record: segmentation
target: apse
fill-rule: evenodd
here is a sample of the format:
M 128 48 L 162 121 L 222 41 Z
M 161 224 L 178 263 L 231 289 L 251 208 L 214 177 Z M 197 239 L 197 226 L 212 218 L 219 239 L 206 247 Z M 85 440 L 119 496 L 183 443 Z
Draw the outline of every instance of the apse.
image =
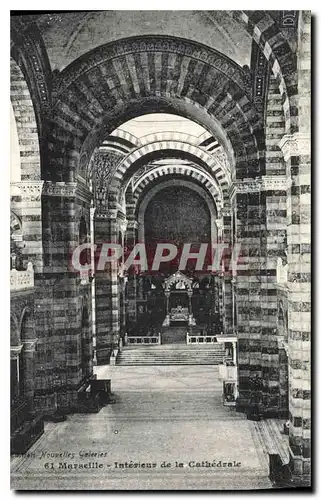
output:
M 174 244 L 178 249 L 177 258 L 163 268 L 170 267 L 167 272 L 174 272 L 178 269 L 179 263 L 179 259 L 182 248 L 185 243 L 191 243 L 191 250 L 196 252 L 199 248 L 201 243 L 211 243 L 211 215 L 208 206 L 202 197 L 194 191 L 184 186 L 171 186 L 163 189 L 156 194 L 150 201 L 147 206 L 144 217 L 145 245 L 152 250 L 160 242 L 165 242 Z M 196 260 L 189 260 L 187 266 L 188 270 L 192 271 L 195 267 Z

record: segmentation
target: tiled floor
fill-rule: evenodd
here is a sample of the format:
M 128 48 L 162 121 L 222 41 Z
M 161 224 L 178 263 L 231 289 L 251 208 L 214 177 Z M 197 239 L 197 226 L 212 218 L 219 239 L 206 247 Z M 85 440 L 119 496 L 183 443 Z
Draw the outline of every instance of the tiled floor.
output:
M 117 402 L 104 408 L 97 414 L 77 414 L 69 416 L 66 422 L 58 424 L 46 424 L 44 436 L 30 449 L 29 456 L 12 458 L 12 487 L 16 489 L 164 489 L 240 489 L 271 488 L 266 457 L 258 440 L 253 424 L 232 409 L 223 407 L 221 403 L 221 384 L 218 380 L 218 368 L 210 366 L 164 366 L 150 367 L 107 366 L 97 368 L 98 377 L 112 379 L 112 386 Z M 226 462 L 233 465 L 224 467 L 195 467 L 194 464 L 204 462 Z M 78 469 L 80 464 L 98 464 L 99 468 Z M 136 464 L 136 467 L 119 468 L 115 465 L 124 462 Z M 65 456 L 49 458 L 42 455 L 63 452 Z M 59 469 L 59 463 L 70 465 L 70 469 Z M 52 469 L 46 468 L 45 463 L 53 464 Z M 157 464 L 150 468 L 141 464 Z M 176 462 L 182 463 L 183 467 L 176 467 Z M 83 456 L 91 452 L 93 456 Z M 170 463 L 168 467 L 161 466 Z

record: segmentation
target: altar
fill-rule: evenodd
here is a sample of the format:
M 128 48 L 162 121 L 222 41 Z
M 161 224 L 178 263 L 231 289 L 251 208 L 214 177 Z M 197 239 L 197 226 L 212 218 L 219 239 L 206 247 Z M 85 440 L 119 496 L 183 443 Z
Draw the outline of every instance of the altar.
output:
M 191 300 L 193 292 L 192 287 L 192 280 L 179 271 L 178 271 L 164 281 L 166 302 L 166 316 L 162 326 L 170 326 L 171 323 L 183 322 L 189 325 L 195 325 L 195 320 L 192 313 L 192 307 Z
M 180 306 L 174 307 L 170 310 L 170 321 L 173 322 L 184 322 L 184 321 L 188 322 L 189 316 L 189 311 L 187 307 L 183 307 L 179 305 Z

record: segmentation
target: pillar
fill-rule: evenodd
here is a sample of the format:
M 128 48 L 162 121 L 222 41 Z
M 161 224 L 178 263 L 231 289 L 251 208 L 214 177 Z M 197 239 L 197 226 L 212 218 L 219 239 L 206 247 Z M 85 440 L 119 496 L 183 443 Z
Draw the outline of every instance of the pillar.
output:
M 126 299 L 127 307 L 128 319 L 131 324 L 135 324 L 137 319 L 137 282 L 136 275 L 133 271 L 133 269 L 131 269 L 128 277 L 126 293 Z M 125 236 L 125 246 L 127 249 L 126 253 L 130 253 L 136 244 L 138 223 L 134 220 L 128 221 Z
M 288 190 L 288 224 L 287 228 L 288 250 L 288 348 L 289 370 L 288 376 L 289 386 L 289 413 L 290 427 L 289 431 L 290 463 L 294 478 L 308 482 L 310 478 L 311 446 L 311 351 L 311 218 L 310 138 L 307 134 L 297 133 L 283 137 L 281 144 L 287 165 L 290 182 Z
M 43 187 L 42 196 L 44 265 L 42 274 L 35 273 L 35 315 L 36 335 L 38 339 L 37 350 L 37 364 L 35 376 L 35 408 L 47 415 L 57 410 L 67 412 L 77 409 L 78 401 L 77 392 L 82 382 L 81 323 L 81 308 L 82 294 L 90 295 L 90 284 L 81 285 L 79 271 L 74 270 L 71 264 L 72 253 L 79 243 L 79 225 L 82 214 L 88 222 L 91 198 L 91 192 L 85 184 L 73 182 L 46 182 Z
M 96 283 L 95 287 L 96 295 L 96 349 L 97 365 L 109 364 L 109 359 L 113 348 L 118 345 L 120 330 L 119 299 L 118 261 L 113 261 L 106 264 L 104 271 L 96 269 Z M 116 217 L 116 211 L 102 212 L 96 210 L 95 217 L 95 242 L 98 246 L 104 243 L 118 244 L 118 233 L 119 229 Z
M 298 59 L 297 63 L 298 83 L 298 95 L 292 97 L 292 109 L 291 126 L 280 143 L 286 164 L 288 183 L 287 211 L 288 273 L 288 350 L 289 368 L 288 372 L 289 388 L 289 418 L 290 422 L 289 437 L 290 466 L 292 473 L 292 478 L 299 484 L 310 484 L 311 462 L 311 143 L 311 13 L 307 11 L 300 11 L 298 25 Z

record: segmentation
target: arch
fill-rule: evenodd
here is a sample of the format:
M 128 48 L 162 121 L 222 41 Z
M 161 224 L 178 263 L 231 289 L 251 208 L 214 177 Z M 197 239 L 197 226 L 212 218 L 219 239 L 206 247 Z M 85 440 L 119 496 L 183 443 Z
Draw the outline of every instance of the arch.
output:
M 222 54 L 198 43 L 172 37 L 152 36 L 141 36 L 115 42 L 97 48 L 81 57 L 61 72 L 57 86 L 57 99 L 55 105 L 55 120 L 57 128 L 64 130 L 66 150 L 59 163 L 70 173 L 71 181 L 79 167 L 77 161 L 84 150 L 91 152 L 113 130 L 129 119 L 146 113 L 157 112 L 169 112 L 190 118 L 209 129 L 229 152 L 231 158 L 235 155 L 237 165 L 246 169 L 254 166 L 243 163 L 252 161 L 257 167 L 260 162 L 260 151 L 263 151 L 263 130 L 258 116 L 252 104 L 251 89 L 247 84 L 246 75 L 238 65 Z M 61 171 L 58 175 L 65 177 L 65 173 Z
M 22 241 L 22 234 L 23 236 L 22 229 L 22 222 L 20 218 L 11 210 L 10 213 L 10 235 L 14 241 Z
M 22 341 L 22 342 L 29 339 L 33 339 L 34 337 L 34 326 L 32 310 L 28 307 L 25 307 L 22 312 L 20 317 L 19 328 L 20 333 Z
M 296 116 L 296 112 L 293 108 L 293 96 L 297 94 L 296 59 L 295 55 L 292 51 L 288 41 L 283 34 L 280 28 L 270 14 L 266 11 L 236 11 L 232 11 L 233 18 L 245 27 L 246 31 L 250 33 L 253 39 L 261 49 L 268 62 L 277 81 L 282 98 L 285 121 L 286 133 L 292 133 L 297 131 Z M 297 23 L 296 15 L 299 13 L 295 11 L 281 11 L 283 17 L 280 21 L 284 24 L 284 27 L 295 27 Z
M 217 216 L 217 208 L 215 203 L 211 196 L 207 193 L 205 189 L 194 182 L 184 179 L 173 178 L 175 179 L 169 179 L 157 184 L 147 191 L 144 197 L 144 192 L 141 197 L 141 201 L 137 200 L 136 211 L 138 208 L 137 220 L 138 218 L 138 237 L 139 241 L 143 242 L 145 238 L 144 226 L 145 212 L 149 203 L 156 194 L 162 190 L 173 186 L 186 187 L 194 191 L 202 197 L 208 207 L 211 218 L 211 233 L 212 247 L 217 239 L 217 228 L 215 220 Z
M 22 250 L 25 245 L 23 238 L 22 222 L 20 218 L 12 210 L 10 213 L 10 269 L 19 269 L 23 268 L 23 250 Z
M 161 153 L 166 151 L 167 156 L 171 155 L 172 157 L 178 154 L 180 158 L 185 157 L 196 159 L 196 161 L 201 162 L 212 176 L 216 179 L 220 187 L 222 194 L 222 198 L 227 197 L 228 193 L 228 189 L 231 182 L 230 175 L 225 166 L 210 154 L 200 148 L 184 142 L 172 141 L 161 141 L 145 145 L 129 154 L 127 157 L 116 166 L 110 185 L 116 185 L 126 184 L 126 179 L 129 183 L 130 175 L 139 161 L 143 158 L 153 156 L 157 153 Z
M 151 134 L 146 135 L 140 138 L 140 142 L 141 142 L 140 146 L 144 146 L 151 143 L 167 141 L 184 142 L 195 146 L 199 146 L 199 137 L 190 134 L 179 132 L 171 131 L 166 132 L 162 132 Z
M 99 150 L 107 150 L 114 151 L 118 154 L 125 155 L 131 152 L 132 150 L 141 145 L 140 140 L 135 136 L 120 129 L 116 129 L 112 134 L 110 134 L 99 148 Z
M 219 211 L 222 209 L 222 202 L 219 189 L 216 183 L 204 172 L 195 166 L 190 165 L 182 166 L 166 165 L 168 166 L 160 166 L 153 168 L 140 177 L 133 187 L 134 203 L 136 205 L 142 193 L 150 183 L 162 177 L 177 175 L 187 178 L 192 178 L 203 185 L 205 190 L 209 192 Z M 183 178 L 180 182 L 184 182 Z
M 34 108 L 29 89 L 27 83 L 21 70 L 15 61 L 11 56 L 10 63 L 10 70 L 11 74 L 10 83 L 10 97 L 13 111 L 16 123 L 20 153 L 21 180 L 41 180 L 41 170 L 40 155 L 39 140 L 37 124 Z
M 178 271 L 172 275 L 168 278 L 164 280 L 165 292 L 169 292 L 172 286 L 175 285 L 175 287 L 178 283 L 182 283 L 185 286 L 187 291 L 192 292 L 192 290 L 193 280 L 185 275 L 179 271 Z
M 115 130 L 110 134 L 110 137 L 113 137 L 121 139 L 133 145 L 133 149 L 135 147 L 139 147 L 141 144 L 141 139 L 130 133 L 121 129 L 122 128 L 119 128 Z
M 17 347 L 21 346 L 21 342 L 20 327 L 18 319 L 15 314 L 11 313 L 10 318 L 10 346 L 13 347 Z

